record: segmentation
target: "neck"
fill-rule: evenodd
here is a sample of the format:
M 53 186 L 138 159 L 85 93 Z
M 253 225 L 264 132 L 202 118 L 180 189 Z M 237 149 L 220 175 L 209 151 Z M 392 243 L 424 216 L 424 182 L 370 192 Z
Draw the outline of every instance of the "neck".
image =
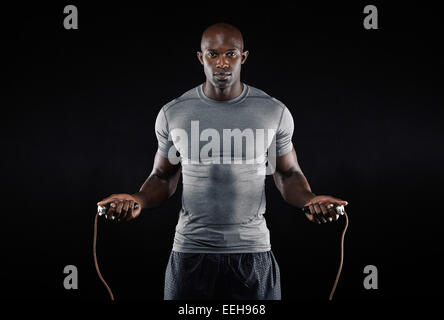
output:
M 208 81 L 206 81 L 203 86 L 203 91 L 206 96 L 211 99 L 219 101 L 230 100 L 231 100 L 237 97 L 242 93 L 243 89 L 243 84 L 239 81 L 236 82 L 236 83 L 229 87 L 223 88 L 218 88 L 214 86 Z

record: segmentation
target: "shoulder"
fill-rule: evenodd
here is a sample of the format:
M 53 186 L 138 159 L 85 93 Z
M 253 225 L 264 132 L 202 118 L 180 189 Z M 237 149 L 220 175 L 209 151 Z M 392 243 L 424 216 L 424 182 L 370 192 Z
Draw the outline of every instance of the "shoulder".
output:
M 187 91 L 178 97 L 172 100 L 165 104 L 162 108 L 164 112 L 170 111 L 176 107 L 182 105 L 180 104 L 186 103 L 193 100 L 198 100 L 199 98 L 198 93 L 198 89 L 199 85 Z
M 264 103 L 265 103 L 271 107 L 274 107 L 282 111 L 286 108 L 285 104 L 279 100 L 271 96 L 262 90 L 252 86 L 248 85 L 249 89 L 248 99 L 254 99 L 261 100 L 263 104 Z

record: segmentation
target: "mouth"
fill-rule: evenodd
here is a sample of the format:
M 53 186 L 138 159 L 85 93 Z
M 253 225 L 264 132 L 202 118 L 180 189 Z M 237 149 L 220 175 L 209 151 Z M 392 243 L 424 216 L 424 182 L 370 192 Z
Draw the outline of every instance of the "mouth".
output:
M 224 81 L 228 80 L 229 76 L 230 78 L 232 74 L 228 72 L 217 72 L 213 74 L 215 79 L 216 78 L 219 81 Z

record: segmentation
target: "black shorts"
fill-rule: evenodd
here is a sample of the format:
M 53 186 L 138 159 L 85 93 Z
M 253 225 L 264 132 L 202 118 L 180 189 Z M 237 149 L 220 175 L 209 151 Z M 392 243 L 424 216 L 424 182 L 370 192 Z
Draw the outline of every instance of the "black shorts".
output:
M 281 300 L 280 273 L 278 264 L 271 250 L 266 252 L 250 253 L 186 253 L 171 251 L 165 275 L 164 300 L 207 300 L 211 299 L 244 300 Z

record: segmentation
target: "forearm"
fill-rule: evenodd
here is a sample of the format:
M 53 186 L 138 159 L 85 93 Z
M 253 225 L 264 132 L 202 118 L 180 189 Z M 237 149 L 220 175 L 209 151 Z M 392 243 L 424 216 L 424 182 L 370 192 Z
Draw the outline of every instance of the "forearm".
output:
M 140 189 L 139 192 L 132 194 L 136 199 L 138 199 L 142 208 L 155 208 L 160 206 L 171 197 L 174 193 L 177 187 L 178 178 L 177 174 L 173 176 L 163 176 L 157 173 L 152 173 L 147 179 Z
M 281 173 L 277 172 L 273 175 L 275 183 L 281 194 L 284 200 L 291 205 L 296 207 L 301 208 L 307 204 L 310 200 L 316 196 L 311 190 L 310 186 L 306 178 L 302 172 L 296 171 L 285 173 Z

